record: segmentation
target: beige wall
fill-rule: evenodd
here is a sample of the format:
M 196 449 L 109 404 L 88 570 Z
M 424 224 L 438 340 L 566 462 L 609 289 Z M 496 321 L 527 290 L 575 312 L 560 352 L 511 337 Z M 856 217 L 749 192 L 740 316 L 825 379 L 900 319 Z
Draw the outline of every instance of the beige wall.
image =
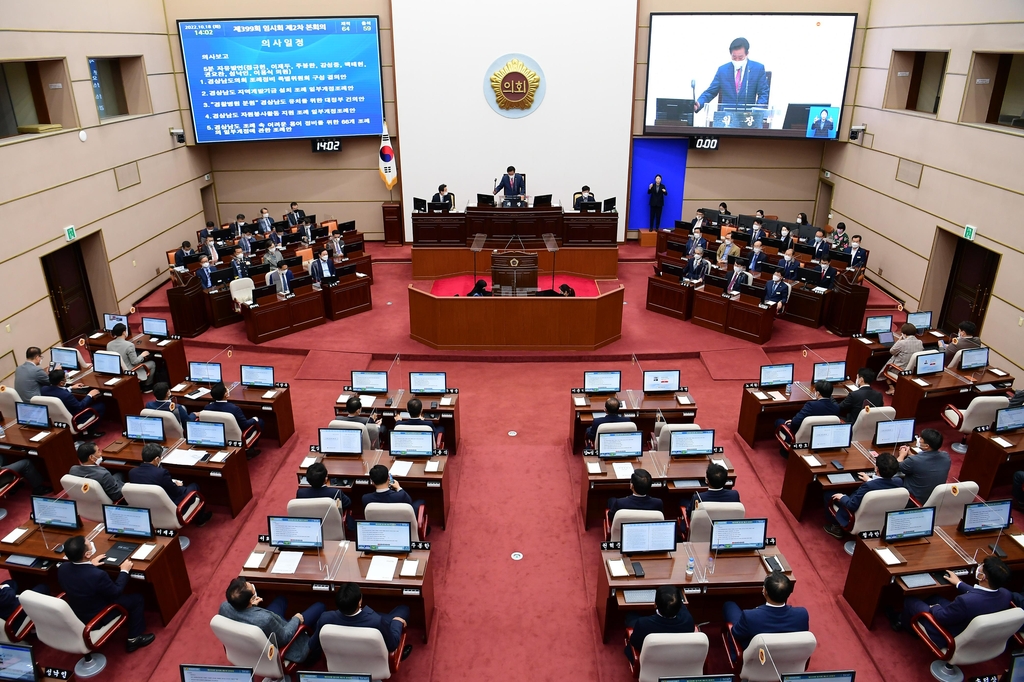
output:
M 835 185 L 832 221 L 844 220 L 853 232 L 861 232 L 871 253 L 869 278 L 906 301 L 908 309 L 933 309 L 938 316 L 950 266 L 949 251 L 967 223 L 978 227 L 977 243 L 1002 255 L 981 339 L 1003 357 L 994 362 L 1012 362 L 1017 377 L 1024 375 L 1024 329 L 1018 324 L 1024 313 L 1024 243 L 1018 217 L 1024 213 L 1024 131 L 998 126 L 958 123 L 973 51 L 1024 51 L 1024 5 L 1013 0 L 972 3 L 938 0 L 928 3 L 928 12 L 920 12 L 920 5 L 899 0 L 872 0 L 851 122 L 867 125 L 867 134 L 858 142 L 826 147 L 822 168 L 828 170 Z M 882 109 L 892 50 L 950 50 L 938 115 Z M 919 187 L 895 180 L 901 160 L 921 164 Z M 938 239 L 942 231 L 953 235 L 954 239 Z

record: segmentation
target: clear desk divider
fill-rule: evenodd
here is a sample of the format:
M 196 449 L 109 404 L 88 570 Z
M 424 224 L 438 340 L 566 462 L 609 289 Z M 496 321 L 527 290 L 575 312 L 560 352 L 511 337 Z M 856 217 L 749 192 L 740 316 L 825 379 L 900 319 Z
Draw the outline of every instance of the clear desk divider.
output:
M 326 550 L 326 567 L 325 578 L 332 581 L 336 579 L 340 571 L 340 568 L 351 544 L 347 539 L 339 542 L 332 542 Z

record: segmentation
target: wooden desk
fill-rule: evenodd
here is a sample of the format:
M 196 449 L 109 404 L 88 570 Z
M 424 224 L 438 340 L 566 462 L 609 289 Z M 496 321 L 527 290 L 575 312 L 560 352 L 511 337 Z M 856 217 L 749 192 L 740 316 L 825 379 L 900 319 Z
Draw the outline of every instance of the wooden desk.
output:
M 975 397 L 989 395 L 1003 396 L 1012 386 L 1015 379 L 1010 375 L 999 376 L 987 369 L 976 378 L 974 373 L 946 368 L 943 372 L 921 377 L 910 375 L 899 376 L 896 384 L 891 406 L 895 409 L 898 418 L 915 418 L 926 421 L 940 418 L 941 411 L 948 403 L 960 408 L 965 408 Z M 918 378 L 927 385 L 922 386 L 916 382 Z
M 185 466 L 168 463 L 161 464 L 174 478 L 182 480 L 185 484 L 196 482 L 208 505 L 222 506 L 225 500 L 233 518 L 237 516 L 253 496 L 249 471 L 243 448 L 224 448 L 230 453 L 223 463 L 199 462 L 193 466 Z M 141 453 L 145 443 L 134 441 L 116 453 L 109 451 L 110 446 L 102 451 L 102 466 L 111 471 L 122 471 L 127 482 L 129 471 L 142 463 Z M 169 452 L 176 448 L 191 449 L 183 439 L 162 442 Z M 212 457 L 218 450 L 208 450 Z
M 814 328 L 820 327 L 824 320 L 829 300 L 833 293 L 832 291 L 827 291 L 821 294 L 813 293 L 812 288 L 805 284 L 793 284 L 789 299 L 780 318 L 795 323 Z
M 4 425 L 5 433 L 0 440 L 0 452 L 6 460 L 31 459 L 38 473 L 48 481 L 50 486 L 56 490 L 61 490 L 60 478 L 69 472 L 70 468 L 80 463 L 77 456 L 72 435 L 69 429 L 50 427 L 46 430 L 50 434 L 37 443 L 30 440 L 42 430 L 19 426 L 14 419 Z
M 508 240 L 517 236 L 525 240 L 540 240 L 543 234 L 551 233 L 566 246 L 615 245 L 617 241 L 618 214 L 566 213 L 559 207 L 523 208 L 467 207 L 465 212 L 435 213 L 412 213 L 413 241 L 415 246 L 467 246 L 475 234 L 482 233 L 490 238 Z
M 450 492 L 445 480 L 448 462 L 446 455 L 437 457 L 412 459 L 412 467 L 408 475 L 398 478 L 403 489 L 407 491 L 413 500 L 423 499 L 431 521 L 445 528 L 450 502 Z M 357 518 L 364 518 L 364 507 L 361 496 L 376 490 L 368 477 L 369 469 L 378 464 L 390 467 L 398 460 L 383 450 L 365 451 L 360 457 L 326 456 L 313 453 L 309 455 L 326 466 L 330 479 L 340 479 L 337 483 L 331 482 L 332 486 L 344 489 L 352 500 L 352 510 Z M 440 472 L 425 472 L 425 464 L 430 461 L 440 462 Z M 300 465 L 297 475 L 300 486 L 306 485 L 302 480 L 307 468 Z
M 781 386 L 764 389 L 754 388 L 743 388 L 738 428 L 738 434 L 752 447 L 756 440 L 773 437 L 775 433 L 775 420 L 780 419 L 788 420 L 795 416 L 810 398 L 811 382 L 795 382 L 790 395 L 785 394 L 786 386 Z M 770 400 L 759 400 L 753 393 L 758 391 L 766 394 L 771 391 L 777 391 L 786 396 L 786 400 L 780 401 Z M 846 384 L 834 384 L 833 400 L 840 402 L 849 394 Z
M 622 625 L 623 612 L 629 610 L 651 611 L 653 604 L 626 604 L 620 591 L 628 589 L 655 589 L 663 585 L 673 585 L 681 588 L 688 608 L 696 622 L 721 620 L 722 606 L 725 601 L 736 601 L 741 608 L 752 608 L 765 603 L 762 594 L 763 582 L 768 573 L 761 556 L 776 556 L 792 579 L 792 569 L 777 547 L 769 547 L 759 552 L 746 552 L 730 555 L 719 553 L 713 573 L 706 570 L 710 543 L 679 543 L 669 558 L 656 558 L 635 557 L 643 566 L 645 578 L 637 578 L 633 575 L 630 557 L 624 557 L 618 550 L 605 550 L 601 552 L 603 567 L 599 570 L 596 592 L 596 605 L 603 642 L 607 642 L 611 628 Z M 612 578 L 607 562 L 624 558 L 629 577 Z M 697 568 L 693 576 L 687 577 L 685 572 L 689 557 L 694 557 Z
M 118 382 L 112 386 L 107 386 L 106 382 L 116 377 L 110 375 L 98 374 L 92 369 L 88 369 L 76 374 L 72 381 L 76 383 L 81 383 L 91 389 L 98 389 L 101 393 L 101 397 L 106 407 L 106 416 L 115 418 L 117 422 L 123 424 L 125 415 L 138 415 L 144 407 L 139 380 L 135 374 L 121 375 Z M 116 414 L 110 414 L 112 405 L 116 410 Z
M 731 487 L 735 482 L 735 471 L 730 460 L 722 454 L 703 456 L 672 458 L 668 452 L 647 451 L 637 460 L 624 460 L 633 465 L 634 470 L 641 467 L 652 475 L 652 495 L 663 500 L 666 519 L 677 518 L 679 508 L 688 502 L 693 494 L 707 490 L 705 478 L 707 468 L 712 458 L 725 461 Z M 629 496 L 630 478 L 620 479 L 615 477 L 612 464 L 615 460 L 606 461 L 594 456 L 582 457 L 583 467 L 580 506 L 585 528 L 602 523 L 609 498 Z M 600 463 L 604 472 L 599 474 L 588 474 L 587 464 L 592 462 Z M 695 481 L 697 484 L 683 485 L 683 481 Z
M 874 466 L 870 453 L 873 444 L 869 442 L 854 442 L 850 448 L 813 453 L 808 449 L 796 449 L 788 458 L 781 496 L 783 502 L 798 521 L 802 518 L 804 511 L 824 503 L 824 492 L 847 494 L 857 489 L 862 483 L 857 477 L 858 472 L 873 472 Z M 848 473 L 854 476 L 854 482 L 833 484 L 828 480 L 827 474 Z M 803 457 L 812 455 L 820 462 L 820 466 L 812 467 Z M 837 461 L 845 467 L 840 471 L 830 462 Z
M 647 434 L 653 434 L 659 412 L 669 424 L 689 424 L 695 422 L 697 411 L 697 403 L 694 396 L 684 391 L 671 394 L 645 394 L 639 390 L 628 389 L 613 395 L 587 396 L 572 394 L 569 401 L 570 411 L 570 434 L 574 454 L 582 453 L 586 430 L 592 425 L 595 412 L 604 413 L 606 400 L 611 397 L 616 397 L 620 402 L 620 414 L 626 417 L 636 425 L 637 429 Z M 578 396 L 586 399 L 586 404 L 577 407 L 575 400 Z M 681 404 L 676 396 L 685 397 L 687 404 Z
M 341 279 L 336 285 L 321 289 L 325 317 L 333 321 L 361 313 L 372 309 L 371 280 L 367 277 L 358 277 L 354 274 Z
M 855 375 L 859 368 L 866 367 L 878 374 L 892 356 L 888 347 L 882 345 L 873 340 L 869 343 L 863 343 L 867 337 L 858 336 L 849 339 L 846 360 L 846 366 L 850 375 Z M 925 350 L 936 348 L 939 340 L 945 336 L 936 337 L 930 330 L 916 336 L 922 341 Z
M 397 418 L 401 412 L 406 411 L 409 399 L 419 397 L 425 406 L 420 418 L 431 420 L 444 428 L 444 448 L 453 456 L 457 454 L 460 436 L 460 403 L 458 394 L 450 394 L 426 396 L 418 396 L 402 389 L 377 397 L 372 406 L 362 409 L 360 414 L 367 416 L 378 413 L 381 417 L 381 423 L 387 432 L 393 431 L 399 422 Z M 355 393 L 345 392 L 339 396 L 342 400 L 336 401 L 334 407 L 335 415 L 339 417 L 347 414 L 346 402 L 348 398 Z M 443 398 L 450 399 L 451 405 L 441 405 Z M 384 404 L 388 398 L 392 400 L 392 405 L 385 407 Z M 437 408 L 430 407 L 435 400 L 438 404 Z
M 205 299 L 207 295 L 202 288 L 198 278 L 190 274 L 178 273 L 171 268 L 170 273 L 173 286 L 166 291 L 173 325 L 176 334 L 186 338 L 194 338 L 209 329 Z
M 689 320 L 693 313 L 694 286 L 672 281 L 662 276 L 649 276 L 648 281 L 646 309 L 682 320 Z
M 422 628 L 424 643 L 428 638 L 434 613 L 433 568 L 429 551 L 416 550 L 408 554 L 409 559 L 418 560 L 421 574 L 414 578 L 403 578 L 398 574 L 402 564 L 401 557 L 392 582 L 367 581 L 366 576 L 371 559 L 356 551 L 354 542 L 344 541 L 340 543 L 326 543 L 322 560 L 327 566 L 321 569 L 321 560 L 316 553 L 305 552 L 294 574 L 274 574 L 270 572 L 277 558 L 273 556 L 265 569 L 241 570 L 240 576 L 253 583 L 259 593 L 267 600 L 280 595 L 288 596 L 290 610 L 299 611 L 318 601 L 333 604 L 335 591 L 340 584 L 352 582 L 360 586 L 366 604 L 383 613 L 402 603 L 411 607 L 410 624 Z M 253 552 L 276 552 L 269 545 L 257 544 Z
M 693 299 L 692 322 L 697 325 L 739 338 L 761 344 L 770 340 L 776 311 L 772 307 L 760 308 L 761 300 L 747 294 L 740 294 L 725 298 L 723 289 L 709 283 L 694 290 Z
M 205 303 L 207 319 L 213 327 L 222 327 L 242 320 L 242 314 L 235 308 L 235 304 L 227 284 L 205 290 Z
M 861 332 L 866 309 L 869 292 L 868 288 L 859 284 L 852 284 L 844 277 L 837 277 L 830 298 L 825 321 L 827 329 L 838 336 L 849 336 Z
M 258 415 L 263 421 L 263 437 L 277 440 L 279 446 L 284 444 L 293 434 L 295 429 L 290 392 L 290 388 L 275 388 L 276 395 L 268 400 L 262 397 L 266 390 L 261 388 L 248 388 L 238 384 L 231 387 L 225 399 L 241 408 L 247 419 Z M 190 399 L 185 394 L 192 392 L 199 385 L 183 381 L 185 385 L 181 391 L 172 391 L 172 395 L 176 402 L 183 405 L 191 412 L 200 411 L 212 401 L 208 394 L 198 399 Z
M 985 499 L 989 497 L 993 488 L 998 485 L 1009 485 L 1012 481 L 1013 473 L 1024 468 L 1024 433 L 1008 433 L 998 436 L 1011 443 L 1011 447 L 1005 448 L 992 441 L 998 435 L 990 431 L 981 432 L 975 431 L 970 434 L 967 445 L 968 449 L 957 478 L 962 481 L 975 481 L 979 486 L 978 496 Z
M 542 245 L 537 248 L 530 247 L 525 250 L 538 254 L 539 287 L 543 289 L 549 286 L 552 269 L 557 273 L 597 279 L 618 279 L 618 247 L 563 247 L 555 254 L 548 252 Z M 411 251 L 413 279 L 426 279 L 430 280 L 459 275 L 482 274 L 489 272 L 492 266 L 493 248 L 487 248 L 476 255 L 467 247 L 413 246 Z M 507 243 L 503 242 L 496 246 L 504 249 Z M 548 277 L 548 284 L 544 285 L 544 277 Z
M 106 533 L 100 533 L 93 540 L 97 552 L 102 554 L 119 541 L 158 544 L 158 549 L 145 561 L 135 561 L 125 591 L 129 593 L 140 593 L 144 596 L 146 609 L 158 611 L 165 627 L 193 593 L 178 537 L 156 537 L 148 540 L 132 538 L 115 538 Z M 23 590 L 38 584 L 48 584 L 51 595 L 61 592 L 57 578 L 57 562 L 63 560 L 63 555 L 48 549 L 76 535 L 87 535 L 94 526 L 89 522 L 83 522 L 83 528 L 74 532 L 46 529 L 44 542 L 42 531 L 33 522 L 27 521 L 19 527 L 34 529 L 20 544 L 0 543 L 0 566 L 8 571 Z M 35 557 L 46 561 L 47 565 L 36 568 L 14 565 L 6 561 L 11 554 Z M 120 568 L 105 568 L 115 579 Z
M 285 299 L 276 294 L 259 299 L 254 306 L 241 305 L 242 316 L 245 322 L 246 334 L 249 341 L 256 344 L 283 337 L 292 333 L 314 327 L 325 323 L 323 293 L 309 284 L 296 290 L 293 297 Z
M 165 345 L 161 346 L 159 339 L 155 341 L 145 334 L 139 333 L 129 339 L 135 346 L 137 352 L 148 351 L 153 359 L 164 364 L 167 370 L 171 385 L 184 381 L 187 376 L 187 361 L 183 342 L 175 338 Z M 108 332 L 98 332 L 85 338 L 90 352 L 107 349 L 107 345 L 113 338 Z

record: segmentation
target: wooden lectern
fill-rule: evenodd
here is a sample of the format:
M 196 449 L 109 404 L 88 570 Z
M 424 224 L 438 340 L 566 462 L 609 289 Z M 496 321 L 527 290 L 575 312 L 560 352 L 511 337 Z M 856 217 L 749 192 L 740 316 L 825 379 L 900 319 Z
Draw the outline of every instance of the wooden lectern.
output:
M 514 251 L 508 251 L 499 253 L 492 253 L 491 259 L 492 265 L 492 296 L 524 296 L 537 294 L 538 288 L 538 257 L 536 252 Z
M 832 301 L 824 320 L 826 328 L 833 333 L 840 336 L 849 336 L 861 332 L 869 294 L 869 290 L 857 282 L 857 271 L 841 273 L 836 279 L 832 297 Z
M 171 268 L 170 272 L 173 285 L 167 292 L 168 301 L 175 333 L 183 337 L 192 338 L 197 336 L 208 329 L 209 325 L 204 300 L 204 291 L 197 276 L 189 272 L 181 272 Z

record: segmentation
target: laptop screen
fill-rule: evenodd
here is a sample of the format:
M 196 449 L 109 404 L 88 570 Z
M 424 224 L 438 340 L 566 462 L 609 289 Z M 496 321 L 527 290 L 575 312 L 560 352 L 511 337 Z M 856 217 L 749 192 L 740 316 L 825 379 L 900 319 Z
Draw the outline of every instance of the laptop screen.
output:
M 48 410 L 46 406 L 22 402 L 15 403 L 16 415 L 17 424 L 38 428 L 49 428 Z
M 0 646 L 0 680 L 16 680 L 32 682 L 37 679 L 32 646 L 2 642 Z
M 826 380 L 832 382 L 838 382 L 846 380 L 846 365 L 845 361 L 815 363 L 813 367 L 813 381 Z
M 252 668 L 187 664 L 180 664 L 181 682 L 251 682 L 254 672 Z
M 643 371 L 643 391 L 646 393 L 669 393 L 678 391 L 680 384 L 680 370 L 656 370 L 656 371 Z
M 363 433 L 361 429 L 347 429 L 319 428 L 319 445 L 321 453 L 327 455 L 358 455 L 362 453 L 362 437 Z
M 631 432 L 609 432 L 598 434 L 597 448 L 599 458 L 623 458 L 640 457 L 642 453 L 642 443 L 643 433 L 639 431 Z
M 400 421 L 395 430 L 390 433 L 390 455 L 395 456 L 431 456 L 433 452 L 434 441 L 432 431 L 414 431 L 402 430 Z
M 302 549 L 323 547 L 323 540 L 321 520 L 317 518 L 274 516 L 268 516 L 268 523 L 270 539 L 269 543 L 271 547 Z
M 32 496 L 32 510 L 34 522 L 42 526 L 64 529 L 76 529 L 80 527 L 77 511 L 77 506 L 74 500 L 65 498 L 61 499 L 38 496 Z
M 78 353 L 74 348 L 55 347 L 50 350 L 51 356 L 51 361 L 60 365 L 63 370 L 79 370 Z
M 588 393 L 617 393 L 620 389 L 621 371 L 589 371 L 584 373 L 584 390 Z
M 351 375 L 351 382 L 352 390 L 358 393 L 386 393 L 388 390 L 388 373 L 383 371 L 353 371 Z
M 890 330 L 885 332 L 879 332 L 877 338 L 878 342 L 881 344 L 890 344 L 894 343 L 894 334 Z
M 205 383 L 217 383 L 222 381 L 221 363 L 203 362 L 189 362 L 189 377 L 191 381 Z
M 766 541 L 767 518 L 758 519 L 743 519 L 713 520 L 711 542 L 710 547 L 711 551 L 744 550 L 757 550 L 764 549 Z
M 94 369 L 96 373 L 108 375 L 121 375 L 121 359 L 118 354 L 104 351 L 97 351 L 92 354 Z
M 682 430 L 671 432 L 670 441 L 670 456 L 694 456 L 709 455 L 714 453 L 714 446 L 715 430 Z
M 166 319 L 160 318 L 156 318 L 142 317 L 142 332 L 150 336 L 165 337 L 169 336 L 168 323 Z
M 149 538 L 154 536 L 151 520 L 151 514 L 148 508 L 113 505 L 103 505 L 105 531 L 111 534 L 122 535 L 134 537 Z
M 357 551 L 368 552 L 397 553 L 406 553 L 411 551 L 411 524 L 407 522 L 356 521 Z
M 186 442 L 192 446 L 226 447 L 225 425 L 219 422 L 187 421 L 185 425 Z
M 409 378 L 410 392 L 414 394 L 445 394 L 447 387 L 446 372 L 410 372 Z
M 162 442 L 165 440 L 164 427 L 164 423 L 162 419 L 157 417 L 148 417 L 133 415 L 128 415 L 125 417 L 126 425 L 126 435 L 129 439 L 158 442 Z

